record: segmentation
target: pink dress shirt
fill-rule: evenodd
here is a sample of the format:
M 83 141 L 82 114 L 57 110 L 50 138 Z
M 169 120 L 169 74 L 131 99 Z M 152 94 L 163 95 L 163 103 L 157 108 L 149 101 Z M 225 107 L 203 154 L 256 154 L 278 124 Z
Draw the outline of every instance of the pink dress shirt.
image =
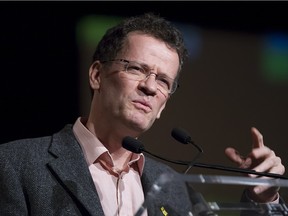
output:
M 112 157 L 105 146 L 100 142 L 98 138 L 89 131 L 84 125 L 87 121 L 85 119 L 79 117 L 73 127 L 73 131 L 77 139 L 81 146 L 97 191 L 100 199 L 104 214 L 108 216 L 130 216 L 135 214 L 144 201 L 144 196 L 140 177 L 142 174 L 144 166 L 144 155 L 133 154 L 128 166 L 122 171 L 115 169 Z M 143 214 L 147 216 L 147 211 Z

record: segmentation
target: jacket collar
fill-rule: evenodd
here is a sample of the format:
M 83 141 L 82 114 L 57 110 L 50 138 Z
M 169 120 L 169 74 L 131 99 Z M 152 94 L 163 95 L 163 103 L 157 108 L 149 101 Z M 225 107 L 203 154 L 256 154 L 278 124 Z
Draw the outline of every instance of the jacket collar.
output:
M 67 191 L 73 198 L 78 200 L 77 204 L 81 205 L 85 210 L 86 215 L 104 215 L 98 195 L 91 176 L 86 162 L 80 146 L 77 141 L 73 133 L 71 125 L 67 125 L 64 129 L 57 133 L 52 136 L 51 144 L 49 148 L 49 152 L 56 158 L 47 164 L 59 182 Z

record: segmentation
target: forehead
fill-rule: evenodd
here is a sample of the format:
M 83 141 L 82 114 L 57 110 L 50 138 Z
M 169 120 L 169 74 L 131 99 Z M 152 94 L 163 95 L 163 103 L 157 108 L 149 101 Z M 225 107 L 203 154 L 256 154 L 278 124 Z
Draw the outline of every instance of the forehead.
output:
M 179 57 L 177 51 L 169 47 L 168 47 L 166 43 L 149 35 L 141 33 L 134 32 L 128 34 L 127 38 L 123 45 L 123 48 L 121 52 L 118 56 L 120 58 L 126 58 L 127 60 L 131 60 L 141 62 L 153 67 L 155 66 L 161 70 L 171 72 L 174 78 L 179 70 Z

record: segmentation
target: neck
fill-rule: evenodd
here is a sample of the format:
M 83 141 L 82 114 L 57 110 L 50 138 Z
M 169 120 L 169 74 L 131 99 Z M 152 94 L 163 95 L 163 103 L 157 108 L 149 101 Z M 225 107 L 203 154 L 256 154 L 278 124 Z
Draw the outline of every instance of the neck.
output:
M 113 157 L 114 165 L 118 170 L 122 170 L 126 168 L 128 164 L 131 159 L 132 155 L 132 152 L 126 150 L 122 148 L 123 149 L 116 152 L 111 153 L 112 159 Z
M 123 170 L 127 165 L 131 158 L 132 154 L 133 153 L 127 150 L 122 147 L 122 141 L 124 137 L 123 135 L 117 133 L 117 130 L 108 130 L 104 127 L 96 127 L 94 123 L 88 119 L 88 120 L 85 125 L 90 132 L 94 134 L 105 147 L 106 147 L 110 154 L 114 162 L 116 168 L 120 170 Z

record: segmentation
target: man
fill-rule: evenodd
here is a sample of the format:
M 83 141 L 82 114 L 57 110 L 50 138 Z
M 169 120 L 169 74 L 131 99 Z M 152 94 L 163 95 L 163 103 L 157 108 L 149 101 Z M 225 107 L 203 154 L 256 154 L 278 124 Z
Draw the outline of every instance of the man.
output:
M 122 148 L 122 141 L 124 137 L 129 136 L 137 138 L 151 127 L 155 120 L 159 118 L 169 98 L 176 91 L 178 77 L 187 53 L 180 32 L 164 19 L 151 14 L 147 14 L 137 17 L 131 17 L 108 31 L 98 45 L 93 58 L 93 62 L 89 70 L 89 78 L 92 94 L 91 108 L 88 118 L 78 118 L 74 125 L 68 125 L 61 131 L 51 136 L 32 139 L 20 140 L 0 145 L 0 215 L 131 215 L 135 214 L 144 201 L 155 182 L 162 173 L 175 173 L 172 169 L 141 154 L 135 154 Z M 245 159 L 239 155 L 231 148 L 227 149 L 226 154 L 234 161 L 246 168 L 254 168 L 258 171 L 269 171 L 280 174 L 284 174 L 284 168 L 279 158 L 268 148 L 264 146 L 261 134 L 254 128 L 252 134 L 255 141 L 251 154 Z M 184 184 L 179 182 L 161 190 L 162 196 L 155 205 L 151 205 L 143 215 L 165 215 L 168 210 L 172 209 L 175 215 L 188 215 L 191 210 L 191 204 Z M 247 191 L 247 199 L 264 202 L 277 202 L 279 198 L 278 189 L 256 187 Z

